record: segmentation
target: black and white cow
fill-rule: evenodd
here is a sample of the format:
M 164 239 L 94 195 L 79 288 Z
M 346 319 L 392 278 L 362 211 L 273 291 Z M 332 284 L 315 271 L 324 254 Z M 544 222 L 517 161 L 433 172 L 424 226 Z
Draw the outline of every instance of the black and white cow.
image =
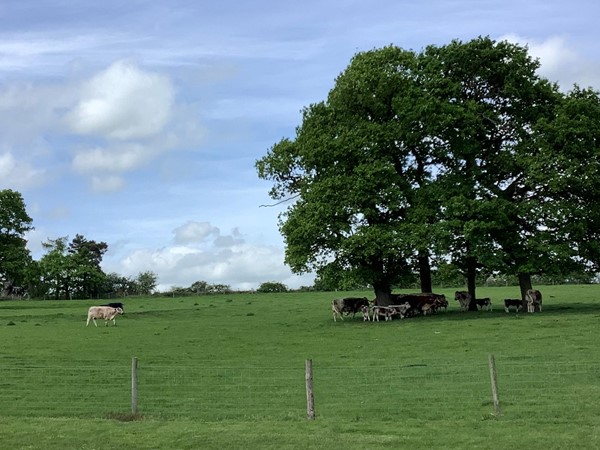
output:
M 510 308 L 515 308 L 515 312 L 519 312 L 522 308 L 523 304 L 522 300 L 518 299 L 504 299 L 504 308 L 506 313 L 510 313 Z
M 343 321 L 343 316 L 344 314 L 348 315 L 352 314 L 353 318 L 356 313 L 362 311 L 362 307 L 365 306 L 369 307 L 369 300 L 365 297 L 359 298 L 351 297 L 347 297 L 349 298 L 333 299 L 331 305 L 334 321 L 337 321 L 337 317 L 340 317 Z
M 482 310 L 485 308 L 487 310 L 492 311 L 492 302 L 490 298 L 480 298 L 482 299 L 477 299 L 475 300 L 478 307 Z

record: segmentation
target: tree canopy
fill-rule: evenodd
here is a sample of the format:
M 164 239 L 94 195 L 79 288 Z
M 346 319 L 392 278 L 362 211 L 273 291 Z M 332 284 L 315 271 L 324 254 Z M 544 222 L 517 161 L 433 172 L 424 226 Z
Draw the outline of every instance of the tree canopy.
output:
M 568 104 L 556 85 L 536 75 L 539 63 L 528 55 L 527 48 L 482 37 L 468 42 L 453 41 L 446 46 L 430 46 L 418 53 L 391 46 L 355 54 L 346 70 L 337 79 L 326 100 L 305 107 L 294 139 L 284 138 L 255 163 L 259 177 L 274 182 L 269 195 L 277 201 L 291 200 L 280 216 L 280 228 L 286 244 L 285 262 L 297 273 L 313 271 L 331 276 L 331 270 L 351 274 L 351 279 L 372 284 L 378 302 L 386 303 L 392 287 L 412 278 L 417 271 L 423 291 L 431 291 L 430 262 L 451 262 L 467 276 L 469 290 L 475 299 L 475 280 L 479 271 L 502 271 L 519 275 L 522 290 L 531 286 L 530 275 L 569 268 L 596 254 L 590 231 L 599 221 L 571 208 L 565 199 L 561 207 L 579 216 L 573 227 L 581 232 L 577 251 L 567 251 L 577 232 L 567 231 L 556 206 L 547 206 L 560 191 L 540 188 L 550 177 L 559 180 L 565 167 L 549 175 L 540 166 L 540 156 L 576 151 L 567 149 L 553 133 L 569 124 L 557 120 L 556 112 Z M 586 117 L 595 121 L 597 93 L 587 92 L 569 96 L 578 108 L 586 109 L 580 97 L 588 98 Z M 588 129 L 577 139 L 589 144 L 596 136 Z M 581 229 L 585 220 L 595 222 L 585 232 Z M 597 166 L 588 183 L 598 181 Z

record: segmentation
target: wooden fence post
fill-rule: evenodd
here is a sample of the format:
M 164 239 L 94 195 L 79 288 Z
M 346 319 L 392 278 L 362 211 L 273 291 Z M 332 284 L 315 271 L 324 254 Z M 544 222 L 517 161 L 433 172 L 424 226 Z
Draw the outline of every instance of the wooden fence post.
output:
M 137 377 L 137 371 L 138 361 L 136 357 L 132 357 L 131 374 L 131 411 L 133 415 L 137 415 L 138 409 L 138 400 Z
M 490 374 L 491 381 L 493 402 L 494 410 L 494 415 L 498 416 L 502 415 L 501 412 L 498 394 L 497 377 L 495 359 L 493 355 L 489 353 L 488 359 Z
M 313 390 L 313 381 L 312 360 L 307 358 L 305 366 L 306 394 L 307 398 L 307 417 L 310 421 L 315 419 L 314 401 Z

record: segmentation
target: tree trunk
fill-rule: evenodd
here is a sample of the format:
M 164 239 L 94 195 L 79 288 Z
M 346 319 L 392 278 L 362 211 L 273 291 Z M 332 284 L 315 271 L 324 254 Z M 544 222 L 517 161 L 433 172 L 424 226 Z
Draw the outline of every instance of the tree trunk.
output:
M 519 285 L 521 293 L 522 307 L 522 311 L 526 311 L 527 305 L 526 294 L 529 289 L 532 289 L 531 276 L 529 273 L 519 273 L 518 275 Z
M 471 301 L 469 305 L 469 311 L 477 311 L 476 294 L 476 272 L 477 262 L 476 258 L 472 256 L 468 256 L 466 260 L 467 272 L 467 290 L 471 297 Z
M 420 250 L 418 258 L 421 290 L 422 293 L 432 293 L 432 282 L 430 261 L 428 252 L 425 250 Z
M 375 305 L 380 306 L 386 306 L 392 304 L 391 297 L 391 287 L 389 283 L 384 281 L 373 282 L 373 286 L 375 295 Z

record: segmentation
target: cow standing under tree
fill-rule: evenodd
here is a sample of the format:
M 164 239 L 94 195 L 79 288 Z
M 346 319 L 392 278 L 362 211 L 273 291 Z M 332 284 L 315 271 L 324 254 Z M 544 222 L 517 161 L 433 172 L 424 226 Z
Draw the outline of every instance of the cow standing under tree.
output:
M 365 306 L 370 307 L 369 302 L 366 297 L 358 298 L 352 297 L 347 298 L 334 299 L 331 304 L 333 316 L 334 321 L 337 321 L 337 317 L 340 317 L 343 321 L 343 314 L 349 315 L 350 313 L 354 317 L 356 313 L 362 311 L 362 307 Z
M 526 294 L 527 308 L 527 312 L 533 313 L 537 310 L 542 313 L 542 293 L 538 290 L 529 289 Z

